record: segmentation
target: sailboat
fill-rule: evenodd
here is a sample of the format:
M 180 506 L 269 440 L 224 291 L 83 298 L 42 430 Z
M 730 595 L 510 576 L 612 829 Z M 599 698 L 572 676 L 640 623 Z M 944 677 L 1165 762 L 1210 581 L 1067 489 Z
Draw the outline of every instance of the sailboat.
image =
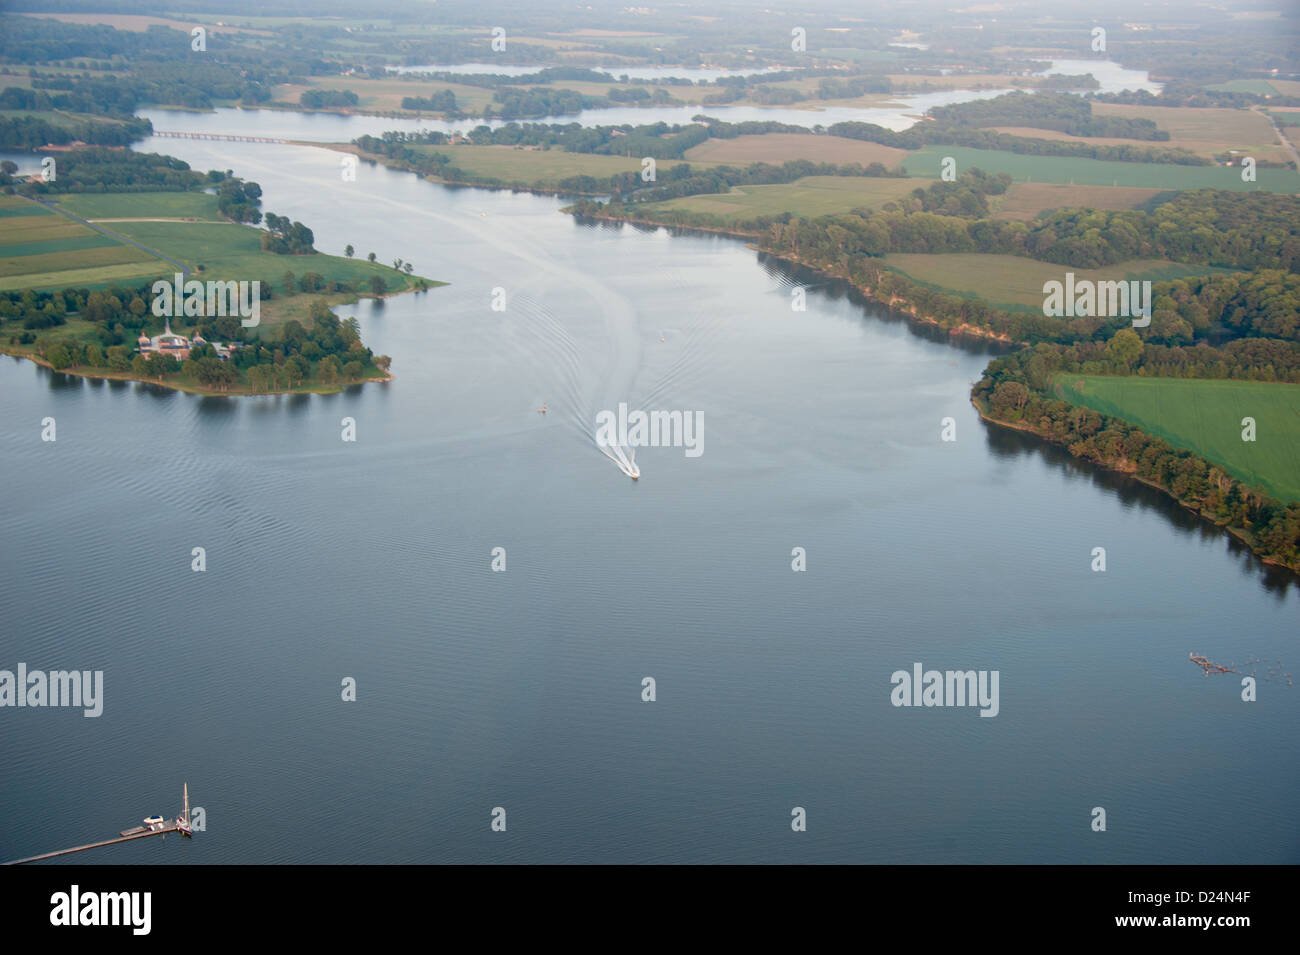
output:
M 190 813 L 188 793 L 188 785 L 186 781 L 183 785 L 183 806 L 181 814 L 176 821 L 177 828 L 186 838 L 192 838 L 192 830 L 190 824 Z

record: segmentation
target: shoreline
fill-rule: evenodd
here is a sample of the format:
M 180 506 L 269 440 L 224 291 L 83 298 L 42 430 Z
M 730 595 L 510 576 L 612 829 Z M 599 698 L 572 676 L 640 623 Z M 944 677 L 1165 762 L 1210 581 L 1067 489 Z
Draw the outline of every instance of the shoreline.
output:
M 238 390 L 229 389 L 225 391 L 205 388 L 190 382 L 179 382 L 140 377 L 127 372 L 116 372 L 105 369 L 91 369 L 71 367 L 60 370 L 54 369 L 48 360 L 36 354 L 17 351 L 7 344 L 0 344 L 0 354 L 19 359 L 25 359 L 56 374 L 71 375 L 89 380 L 135 382 L 198 396 L 235 398 L 309 394 L 331 395 L 339 393 L 347 388 L 367 383 L 386 383 L 396 380 L 391 371 L 380 377 L 368 377 L 330 387 L 316 386 L 287 390 L 253 391 L 242 388 Z
M 906 317 L 909 321 L 947 331 L 951 336 L 977 339 L 1011 346 L 1026 345 L 1005 334 L 980 326 L 963 323 L 949 328 L 931 316 L 919 313 L 915 306 L 896 296 L 886 299 L 876 294 L 873 287 L 860 284 L 842 274 L 807 262 L 794 255 L 767 250 L 751 241 L 747 247 L 775 259 L 809 269 L 818 275 L 843 281 L 870 301 Z M 718 228 L 680 225 L 645 219 L 631 219 L 618 216 L 580 214 L 581 218 L 638 225 L 705 234 L 718 234 L 744 240 L 758 240 L 762 234 Z
M 234 398 L 305 394 L 331 395 L 339 393 L 349 387 L 369 383 L 387 383 L 395 381 L 395 375 L 390 371 L 380 376 L 372 376 L 328 387 L 320 385 L 295 389 L 283 389 L 268 391 L 252 391 L 242 386 L 237 390 L 209 389 L 192 382 L 177 382 L 137 376 L 129 372 L 116 372 L 106 369 L 90 369 L 71 367 L 57 371 L 43 356 L 0 341 L 0 354 L 30 361 L 55 373 L 73 375 L 90 380 L 137 382 L 189 394 L 207 397 L 227 397 Z M 422 290 L 413 287 L 377 295 L 370 293 L 359 295 L 351 302 L 340 302 L 335 305 L 355 304 L 366 298 L 379 300 Z M 440 281 L 428 280 L 432 283 L 426 291 L 448 284 Z
M 529 193 L 539 195 L 568 196 L 587 198 L 599 198 L 607 193 L 587 193 L 544 186 L 489 183 L 474 181 L 442 179 L 425 174 L 406 163 L 393 160 L 389 157 L 366 152 L 351 143 L 333 142 L 329 143 L 294 141 L 295 145 L 313 146 L 356 156 L 360 159 L 391 169 L 411 173 L 423 181 L 441 185 L 491 190 Z
M 1263 564 L 1283 569 L 1300 576 L 1300 568 L 1260 554 L 1245 528 L 1221 523 L 1212 515 L 1180 499 L 1169 488 L 1136 474 L 1136 468 L 1131 470 L 1106 462 L 1087 460 L 1087 463 L 1111 473 L 1125 476 L 1161 493 L 1180 507 L 1213 525 L 1216 529 L 1226 532 L 1249 550 L 1252 556 Z M 1025 423 L 1005 421 L 992 416 L 972 394 L 970 401 L 982 420 L 993 425 L 1031 435 L 1049 445 L 1069 451 L 1065 444 L 1042 433 Z

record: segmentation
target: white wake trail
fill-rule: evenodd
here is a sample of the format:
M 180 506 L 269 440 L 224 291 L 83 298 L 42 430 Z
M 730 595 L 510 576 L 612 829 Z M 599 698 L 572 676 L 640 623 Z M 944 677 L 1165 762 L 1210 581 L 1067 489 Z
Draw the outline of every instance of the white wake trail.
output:
M 640 363 L 641 344 L 635 310 L 624 297 L 586 272 L 573 268 L 504 237 L 492 220 L 448 215 L 357 186 L 355 181 L 342 185 L 340 179 L 295 172 L 299 182 L 311 182 L 351 198 L 359 195 L 376 204 L 395 207 L 407 214 L 418 215 L 472 235 L 499 250 L 533 266 L 550 280 L 559 279 L 590 296 L 607 329 L 610 345 L 604 365 L 605 371 L 595 394 L 587 395 L 581 403 L 590 414 L 582 424 L 584 433 L 596 446 L 595 413 L 596 408 L 614 408 L 621 399 L 625 401 Z M 615 448 L 616 456 L 601 448 L 626 474 L 635 478 L 640 476 L 633 449 L 630 457 L 622 448 Z M 240 156 L 241 163 L 273 172 L 271 166 Z

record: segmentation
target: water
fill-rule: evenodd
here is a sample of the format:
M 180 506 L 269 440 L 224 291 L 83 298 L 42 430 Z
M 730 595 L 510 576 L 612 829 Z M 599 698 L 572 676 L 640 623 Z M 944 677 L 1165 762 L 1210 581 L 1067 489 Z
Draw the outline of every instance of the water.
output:
M 1112 93 L 1128 90 L 1144 90 L 1153 94 L 1160 94 L 1164 84 L 1151 81 L 1147 71 L 1125 68 L 1112 61 L 1104 59 L 1054 59 L 1048 69 L 1035 75 L 1043 76 L 1055 74 L 1068 75 L 1082 75 L 1091 73 L 1097 80 L 1100 85 L 1095 92 Z
M 745 76 L 756 76 L 785 71 L 780 67 L 733 69 L 709 68 L 695 68 L 674 66 L 654 67 L 635 67 L 622 65 L 604 66 L 583 64 L 583 67 L 607 73 L 616 78 L 626 76 L 632 79 L 688 79 L 695 83 L 712 82 L 724 77 Z M 400 73 L 445 73 L 465 75 L 478 75 L 491 74 L 511 76 L 531 75 L 546 67 L 540 66 L 508 66 L 485 63 L 472 63 L 453 65 L 425 65 L 389 67 L 392 71 Z
M 893 320 L 832 284 L 793 273 L 733 240 L 573 222 L 553 197 L 447 188 L 376 167 L 342 184 L 334 154 L 309 147 L 155 139 L 141 146 L 259 180 L 267 208 L 309 223 L 322 249 L 406 257 L 448 287 L 353 307 L 367 344 L 394 357 L 395 381 L 330 396 L 221 399 L 70 378 L 12 359 L 0 359 L 0 430 L 9 505 L 0 514 L 0 667 L 104 669 L 106 702 L 98 720 L 67 710 L 0 709 L 0 859 L 106 838 L 150 813 L 175 813 L 184 780 L 209 827 L 189 842 L 145 840 L 71 859 L 89 862 L 897 862 L 1294 863 L 1300 860 L 1295 733 L 1300 690 L 1261 681 L 1259 702 L 1241 704 L 1233 678 L 1206 678 L 1186 657 L 1294 659 L 1300 589 L 1164 498 L 977 419 L 967 393 L 990 356 Z M 704 415 L 704 455 L 645 448 L 635 484 L 597 451 L 584 416 L 617 400 Z M 890 706 L 890 674 L 912 666 L 999 670 L 1000 714 Z M 790 287 L 808 281 L 808 311 L 791 312 Z M 1092 807 L 1107 808 L 1109 832 L 1089 831 Z M 1093 546 L 1107 547 L 1109 571 L 1089 571 Z M 357 419 L 357 443 L 339 441 L 342 417 Z M 808 832 L 790 832 L 793 806 L 808 810 Z M 492 548 L 507 548 L 507 572 L 490 572 Z M 791 548 L 807 548 L 807 572 L 791 572 Z M 45 416 L 57 418 L 58 442 L 39 441 Z M 507 809 L 508 833 L 488 830 L 496 806 Z M 957 442 L 938 440 L 944 416 L 956 418 Z M 194 546 L 207 548 L 207 572 L 189 570 Z M 343 677 L 357 679 L 358 701 L 339 700 Z M 507 312 L 488 309 L 496 286 L 508 290 Z M 657 679 L 657 702 L 640 701 L 644 676 Z
M 0 151 L 0 161 L 13 161 L 18 168 L 15 175 L 33 175 L 41 172 L 41 163 L 43 157 L 37 154 L 7 151 Z
M 583 126 L 666 123 L 689 125 L 698 114 L 730 122 L 771 121 L 810 128 L 848 121 L 871 122 L 897 131 L 911 127 L 929 107 L 996 97 L 1006 92 L 997 90 L 947 90 L 892 98 L 893 105 L 868 108 L 840 107 L 805 108 L 725 106 L 625 107 L 586 110 L 573 114 L 518 121 L 533 123 L 576 123 Z M 387 131 L 421 132 L 430 130 L 448 133 L 465 132 L 483 124 L 496 129 L 506 121 L 470 118 L 460 120 L 408 119 L 352 114 L 310 113 L 238 108 L 218 108 L 206 113 L 154 108 L 140 110 L 137 114 L 152 121 L 155 129 L 167 131 L 185 130 L 221 134 L 234 133 L 311 142 L 344 142 L 363 135 L 380 136 Z

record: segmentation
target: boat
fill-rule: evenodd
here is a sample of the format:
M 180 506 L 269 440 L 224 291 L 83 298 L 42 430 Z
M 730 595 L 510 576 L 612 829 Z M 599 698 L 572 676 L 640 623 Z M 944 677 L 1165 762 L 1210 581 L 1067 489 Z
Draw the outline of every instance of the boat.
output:
M 143 819 L 143 825 L 147 828 L 153 830 L 161 829 L 165 825 L 165 821 L 163 817 L 159 815 L 153 815 Z

